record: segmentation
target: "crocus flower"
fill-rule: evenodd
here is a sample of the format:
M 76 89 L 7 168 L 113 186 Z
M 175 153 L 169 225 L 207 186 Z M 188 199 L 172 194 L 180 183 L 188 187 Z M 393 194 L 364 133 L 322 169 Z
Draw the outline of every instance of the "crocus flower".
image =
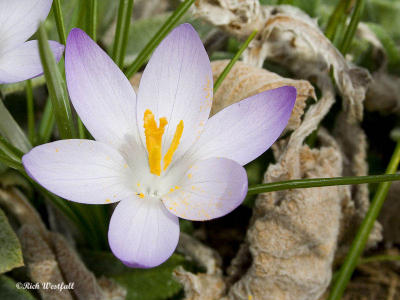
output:
M 171 32 L 156 49 L 143 73 L 137 97 L 127 79 L 110 58 L 80 29 L 73 29 L 68 38 L 66 49 L 66 75 L 68 88 L 72 103 L 85 125 L 96 141 L 75 139 L 58 141 L 36 147 L 23 157 L 23 163 L 30 176 L 50 191 L 66 199 L 80 203 L 99 204 L 119 202 L 113 213 L 110 223 L 108 237 L 111 250 L 123 263 L 131 267 L 154 267 L 165 261 L 175 250 L 179 237 L 179 226 L 178 217 L 190 220 L 207 220 L 220 217 L 232 211 L 242 202 L 247 192 L 248 184 L 246 173 L 242 166 L 264 153 L 279 136 L 287 124 L 296 98 L 296 90 L 292 87 L 283 87 L 258 94 L 228 107 L 209 119 L 212 101 L 213 81 L 209 59 L 198 35 L 190 24 L 183 24 Z
M 29 79 L 41 75 L 43 72 L 38 48 L 38 44 L 37 40 L 25 41 L 35 33 L 39 25 L 47 16 L 50 10 L 52 4 L 52 0 L 0 0 L 0 84 L 13 83 Z M 48 41 L 57 61 L 60 59 L 64 49 L 63 45 L 53 41 Z

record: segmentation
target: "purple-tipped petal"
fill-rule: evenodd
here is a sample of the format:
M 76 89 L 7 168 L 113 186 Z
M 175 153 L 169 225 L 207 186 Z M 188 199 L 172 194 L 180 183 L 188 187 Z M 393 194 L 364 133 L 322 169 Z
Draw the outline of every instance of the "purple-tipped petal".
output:
M 110 221 L 108 237 L 111 250 L 124 264 L 130 267 L 141 268 L 151 268 L 159 265 L 169 258 L 176 248 L 179 238 L 179 222 L 177 217 L 169 213 L 159 199 L 146 197 L 142 198 L 137 197 L 133 197 L 119 203 L 114 212 Z
M 43 74 L 43 70 L 40 58 L 37 41 L 28 41 L 0 55 L 0 84 L 9 83 L 13 83 L 26 80 Z M 57 62 L 60 60 L 64 49 L 64 46 L 54 41 L 49 41 L 49 44 Z
M 131 197 L 135 194 L 131 180 L 133 175 L 124 159 L 117 151 L 102 143 L 88 140 L 63 140 L 35 147 L 29 152 L 23 156 L 22 161 L 25 168 L 30 177 L 47 189 L 57 195 L 69 200 L 76 202 L 90 204 L 105 204 L 114 202 Z
M 13 48 L 23 43 L 36 32 L 40 22 L 45 20 L 51 8 L 52 0 L 0 0 L 0 55 L 4 52 Z
M 171 192 L 162 197 L 164 204 L 170 212 L 182 218 L 191 220 L 200 221 L 217 218 L 227 214 L 240 205 L 246 196 L 248 185 L 247 175 L 245 169 L 237 163 L 231 160 L 223 158 L 210 158 L 210 159 L 199 161 L 192 166 L 177 185 L 171 188 Z
M 213 80 L 209 58 L 197 33 L 190 24 L 183 24 L 174 29 L 160 44 L 154 52 L 142 75 L 138 93 L 138 110 L 137 115 L 138 125 L 143 142 L 145 142 L 143 123 L 144 112 L 148 109 L 153 112 L 157 121 L 162 117 L 166 118 L 168 122 L 164 133 L 162 150 L 164 155 L 169 148 L 178 124 L 182 120 L 184 124 L 183 134 L 178 148 L 174 156 L 175 160 L 190 147 L 202 131 L 209 116 L 212 100 Z
M 79 29 L 73 29 L 70 33 L 67 41 L 66 52 L 66 78 L 70 97 L 73 105 L 86 127 L 97 141 L 104 142 L 118 148 L 125 144 L 127 140 L 131 141 L 135 139 L 137 135 L 136 108 L 136 97 L 133 89 L 128 80 L 118 67 L 111 59 L 86 33 Z
M 245 165 L 259 156 L 267 150 L 276 140 L 280 135 L 286 126 L 291 114 L 296 98 L 296 88 L 289 86 L 285 86 L 276 89 L 265 91 L 229 106 L 210 118 L 202 135 L 193 149 L 195 159 L 206 159 L 212 157 L 223 157 L 231 159 L 242 165 Z

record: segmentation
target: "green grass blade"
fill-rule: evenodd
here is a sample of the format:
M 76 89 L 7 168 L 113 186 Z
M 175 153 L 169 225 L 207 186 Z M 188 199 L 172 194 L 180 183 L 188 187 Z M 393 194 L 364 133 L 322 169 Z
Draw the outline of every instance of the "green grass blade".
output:
M 336 35 L 337 37 L 338 28 L 345 25 L 346 20 L 347 16 L 347 11 L 349 10 L 351 3 L 351 1 L 345 0 L 340 0 L 337 4 L 328 21 L 328 23 L 325 30 L 325 35 L 332 41 L 334 41 L 335 37 Z
M 251 41 L 253 40 L 257 33 L 257 29 L 251 33 L 251 34 L 243 44 L 235 55 L 224 69 L 220 75 L 217 79 L 214 84 L 213 92 L 216 93 L 217 90 L 234 65 L 248 46 Z
M 118 17 L 113 48 L 112 56 L 116 64 L 121 68 L 123 67 L 126 51 L 131 18 L 133 8 L 134 0 L 120 0 L 118 11 Z
M 7 109 L 3 102 L 0 98 L 0 134 L 8 140 L 14 147 L 19 149 L 22 152 L 20 153 L 29 151 L 32 147 L 27 137 L 24 132 Z
M 139 70 L 153 51 L 158 45 L 173 28 L 178 23 L 180 19 L 186 12 L 195 1 L 196 0 L 186 0 L 179 5 L 179 6 L 155 35 L 138 55 L 134 62 L 130 65 L 125 74 L 129 78 Z
M 62 9 L 61 5 L 60 0 L 54 0 L 53 5 L 53 10 L 55 18 L 57 29 L 60 41 L 63 45 L 66 45 L 66 34 L 63 16 L 62 13 Z
M 359 184 L 387 182 L 400 180 L 400 174 L 386 174 L 384 175 L 358 176 L 341 177 L 327 178 L 318 178 L 304 179 L 284 181 L 257 185 L 249 187 L 248 191 L 248 195 L 252 195 L 256 194 L 283 190 L 303 188 L 308 188 L 330 186 Z
M 27 110 L 27 114 L 28 134 L 28 138 L 31 144 L 34 145 L 36 141 L 35 125 L 34 108 L 34 102 L 32 84 L 31 80 L 27 80 L 26 83 L 26 90 Z
M 89 10 L 90 14 L 89 19 L 89 30 L 88 32 L 90 37 L 95 41 L 97 41 L 97 21 L 98 5 L 98 1 L 96 0 L 89 0 Z
M 350 249 L 333 284 L 328 300 L 339 300 L 342 296 L 356 266 L 357 266 L 358 262 L 368 240 L 369 235 L 379 214 L 391 184 L 390 182 L 384 182 L 379 184 L 378 188 L 370 205 L 370 207 L 353 241 Z M 400 159 L 400 140 L 396 146 L 395 150 L 386 171 L 387 174 L 391 174 L 397 171 Z
M 52 133 L 55 125 L 55 117 L 53 112 L 52 103 L 50 98 L 48 98 L 46 102 L 45 106 L 41 120 L 39 127 L 39 139 L 38 144 L 43 144 L 49 142 Z
M 342 53 L 344 55 L 348 52 L 352 41 L 356 32 L 359 23 L 361 19 L 362 15 L 365 5 L 365 0 L 357 0 L 350 22 L 348 26 L 344 37 L 339 47 L 339 49 Z
M 50 49 L 45 29 L 43 23 L 39 28 L 38 35 L 40 56 L 49 93 L 51 99 L 57 125 L 61 138 L 66 139 L 76 137 L 74 124 L 69 100 L 65 83 L 58 69 L 54 56 Z

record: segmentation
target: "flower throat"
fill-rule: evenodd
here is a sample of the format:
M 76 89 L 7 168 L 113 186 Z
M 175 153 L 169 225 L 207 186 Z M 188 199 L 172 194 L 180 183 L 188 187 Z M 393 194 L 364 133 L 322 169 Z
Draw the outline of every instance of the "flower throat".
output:
M 144 113 L 144 125 L 146 141 L 146 146 L 148 153 L 150 172 L 153 174 L 160 176 L 162 171 L 161 167 L 162 153 L 162 139 L 165 129 L 165 127 L 168 123 L 167 119 L 163 117 L 159 119 L 159 125 L 158 127 L 153 113 L 148 109 Z M 174 154 L 179 145 L 181 137 L 183 132 L 184 124 L 182 119 L 177 126 L 174 135 L 173 139 L 169 148 L 163 159 L 163 168 L 164 172 L 167 169 L 171 162 Z

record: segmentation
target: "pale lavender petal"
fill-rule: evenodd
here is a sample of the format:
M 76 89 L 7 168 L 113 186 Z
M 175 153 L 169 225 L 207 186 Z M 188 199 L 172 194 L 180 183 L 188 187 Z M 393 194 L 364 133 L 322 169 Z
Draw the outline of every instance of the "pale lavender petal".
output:
M 184 124 L 183 134 L 178 148 L 174 156 L 174 161 L 190 147 L 201 133 L 208 118 L 212 102 L 213 80 L 209 58 L 197 33 L 190 24 L 183 24 L 174 29 L 160 44 L 153 54 L 142 75 L 138 93 L 138 110 L 137 115 L 138 125 L 143 142 L 145 142 L 143 123 L 144 112 L 148 109 L 153 112 L 157 121 L 163 116 L 168 120 L 163 139 L 162 152 L 166 153 L 172 140 L 178 124 L 182 120 Z
M 133 197 L 119 203 L 112 216 L 110 223 L 108 236 L 110 247 L 115 256 L 121 260 L 126 265 L 130 267 L 141 268 L 150 268 L 159 265 L 169 258 L 173 253 L 177 245 L 179 238 L 179 222 L 177 217 L 169 213 L 162 203 L 160 199 L 147 197 L 141 198 L 137 197 Z
M 36 32 L 40 22 L 45 20 L 51 8 L 52 0 L 0 0 L 0 54 L 13 48 L 23 43 Z
M 291 114 L 296 98 L 296 88 L 289 86 L 285 86 L 276 89 L 265 91 L 229 106 L 210 118 L 202 135 L 193 149 L 193 159 L 204 159 L 212 157 L 223 157 L 231 159 L 242 165 L 244 165 L 258 157 L 268 149 L 276 140 L 280 135 L 286 126 Z
M 163 202 L 169 211 L 179 217 L 186 219 L 200 221 L 207 220 L 220 217 L 229 213 L 242 203 L 246 195 L 248 186 L 247 175 L 245 169 L 237 163 L 231 160 L 223 158 L 211 158 L 206 160 L 196 162 L 186 173 L 177 185 L 171 187 L 171 191 L 162 197 Z
M 73 29 L 69 35 L 66 48 L 66 78 L 70 97 L 73 105 L 86 127 L 97 141 L 101 141 L 119 148 L 128 141 L 135 140 L 137 135 L 136 108 L 136 97 L 133 89 L 128 80 L 118 67 L 111 59 L 86 33 L 79 29 Z
M 136 194 L 134 190 L 134 183 L 131 182 L 132 176 L 132 172 L 122 156 L 117 151 L 102 143 L 89 140 L 63 140 L 35 147 L 29 152 L 23 156 L 22 161 L 25 168 L 30 177 L 47 189 L 57 195 L 66 199 L 76 202 L 90 204 L 106 204 L 129 198 Z
M 43 70 L 40 58 L 37 41 L 28 41 L 0 55 L 0 84 L 9 83 L 13 83 L 26 80 L 43 74 Z M 49 44 L 57 62 L 60 60 L 64 49 L 64 46 L 54 41 L 49 41 Z

